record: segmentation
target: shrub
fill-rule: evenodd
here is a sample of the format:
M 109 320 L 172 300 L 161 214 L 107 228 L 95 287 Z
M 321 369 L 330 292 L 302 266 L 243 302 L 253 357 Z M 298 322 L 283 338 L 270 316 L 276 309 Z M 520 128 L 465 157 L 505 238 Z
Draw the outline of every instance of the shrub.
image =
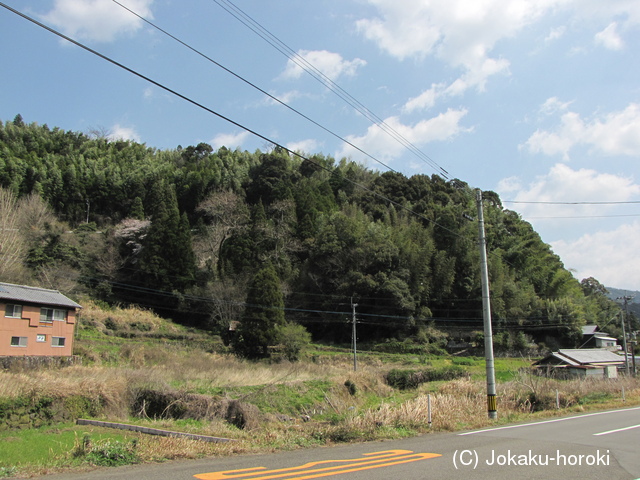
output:
M 125 442 L 107 439 L 93 443 L 89 435 L 85 435 L 81 442 L 76 441 L 72 454 L 73 458 L 80 458 L 93 465 L 100 466 L 115 466 L 126 465 L 139 462 L 139 458 L 136 451 L 137 441 L 133 440 L 129 442 Z
M 348 379 L 349 380 L 346 380 L 344 384 L 348 391 L 350 395 L 354 396 L 357 392 L 357 387 L 355 383 Z
M 445 381 L 463 377 L 467 375 L 467 371 L 459 365 L 452 365 L 439 368 L 434 368 L 417 371 L 413 370 L 394 369 L 388 372 L 385 376 L 385 381 L 391 387 L 403 390 L 416 388 L 423 383 L 434 381 Z

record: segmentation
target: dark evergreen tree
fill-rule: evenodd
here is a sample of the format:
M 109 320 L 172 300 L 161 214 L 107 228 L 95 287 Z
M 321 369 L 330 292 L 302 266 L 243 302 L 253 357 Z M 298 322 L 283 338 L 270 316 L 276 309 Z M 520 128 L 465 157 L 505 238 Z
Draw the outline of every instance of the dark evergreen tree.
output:
M 237 355 L 252 359 L 266 358 L 270 356 L 269 347 L 275 346 L 279 341 L 279 329 L 285 325 L 284 300 L 279 279 L 273 266 L 269 264 L 257 273 L 250 285 L 247 297 L 245 310 L 232 343 L 232 348 Z
M 179 213 L 174 189 L 170 186 L 163 182 L 159 187 L 160 194 L 151 221 L 151 226 L 142 246 L 137 274 L 138 281 L 147 287 L 169 292 L 174 291 L 182 292 L 194 283 L 195 257 L 192 249 L 190 228 L 186 216 Z

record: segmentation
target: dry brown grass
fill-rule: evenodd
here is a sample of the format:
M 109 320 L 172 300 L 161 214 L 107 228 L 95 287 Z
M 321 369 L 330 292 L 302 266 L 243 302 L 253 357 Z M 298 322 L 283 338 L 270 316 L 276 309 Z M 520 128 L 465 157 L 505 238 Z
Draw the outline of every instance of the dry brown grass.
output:
M 348 418 L 347 421 L 351 428 L 363 431 L 372 431 L 383 426 L 408 429 L 423 432 L 429 429 L 433 431 L 453 431 L 463 429 L 481 428 L 492 423 L 488 418 L 486 407 L 486 386 L 483 382 L 459 379 L 444 383 L 435 393 L 423 393 L 412 399 L 397 405 L 387 403 Z M 568 407 L 572 411 L 583 411 L 590 408 L 610 408 L 640 403 L 640 379 L 635 378 L 571 380 L 565 381 L 523 375 L 522 378 L 499 385 L 498 392 L 498 410 L 500 418 L 513 421 L 526 418 L 534 411 L 538 411 L 545 415 L 560 413 L 556 408 L 556 392 L 558 392 L 562 412 L 566 413 Z M 429 428 L 429 399 L 431 403 L 431 424 Z M 538 402 L 537 406 L 532 404 L 532 400 Z
M 79 322 L 85 321 L 90 322 L 96 327 L 102 330 L 112 329 L 129 330 L 134 326 L 138 326 L 138 330 L 151 331 L 158 331 L 160 330 L 178 332 L 178 327 L 164 320 L 151 311 L 138 307 L 129 307 L 123 308 L 115 306 L 108 310 L 104 309 L 92 301 L 87 299 L 82 301 L 83 307 L 79 314 Z
M 85 306 L 80 319 L 86 334 L 80 343 L 90 355 L 88 365 L 25 371 L 0 371 L 0 398 L 25 398 L 82 396 L 97 399 L 102 408 L 101 416 L 107 420 L 129 421 L 134 398 L 144 389 L 166 394 L 167 398 L 187 398 L 189 394 L 207 394 L 246 387 L 265 386 L 263 392 L 279 391 L 273 386 L 284 384 L 302 387 L 296 391 L 303 397 L 302 381 L 323 381 L 331 384 L 323 398 L 310 400 L 308 418 L 282 418 L 274 414 L 257 416 L 250 424 L 253 429 L 235 427 L 225 420 L 224 415 L 204 415 L 193 423 L 164 419 L 137 418 L 136 422 L 158 428 L 232 438 L 235 442 L 212 444 L 177 438 L 138 436 L 137 453 L 143 461 L 150 461 L 296 448 L 326 442 L 384 438 L 428 431 L 448 431 L 482 427 L 492 423 L 486 416 L 486 383 L 465 378 L 440 383 L 438 387 L 426 383 L 414 391 L 398 392 L 384 382 L 384 375 L 395 366 L 372 356 L 362 358 L 355 373 L 351 358 L 346 355 L 317 355 L 314 360 L 295 363 L 254 363 L 189 344 L 191 332 L 163 320 L 149 312 L 135 308 L 104 311 L 90 302 L 84 302 Z M 614 380 L 580 380 L 562 381 L 521 373 L 512 381 L 498 384 L 498 422 L 526 420 L 534 416 L 556 414 L 556 390 L 559 395 L 562 412 L 590 409 L 589 402 L 597 403 L 597 408 L 610 408 L 623 405 L 621 399 L 623 386 L 627 405 L 640 404 L 640 380 L 625 377 Z M 182 340 L 171 342 L 145 335 L 168 331 Z M 120 338 L 117 332 L 133 332 L 142 336 L 134 338 Z M 195 339 L 200 345 L 206 341 L 206 334 Z M 346 379 L 356 387 L 351 391 L 345 385 Z M 431 405 L 431 425 L 429 425 L 429 398 Z M 103 349 L 101 353 L 94 352 L 98 345 Z M 251 402 L 251 395 L 241 401 Z M 221 402 L 233 400 L 226 396 Z

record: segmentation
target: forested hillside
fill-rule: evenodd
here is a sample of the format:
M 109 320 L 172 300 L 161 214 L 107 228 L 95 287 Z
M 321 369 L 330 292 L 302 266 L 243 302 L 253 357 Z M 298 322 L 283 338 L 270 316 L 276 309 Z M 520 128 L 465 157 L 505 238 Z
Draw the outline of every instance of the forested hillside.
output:
M 180 322 L 214 330 L 223 335 L 250 310 L 262 309 L 282 311 L 289 325 L 303 325 L 317 341 L 350 342 L 352 303 L 357 305 L 358 341 L 378 344 L 393 340 L 442 346 L 446 338 L 476 341 L 483 334 L 477 223 L 465 217 L 477 217 L 474 189 L 461 180 L 445 181 L 441 177 L 373 171 L 348 160 L 315 155 L 303 160 L 277 148 L 264 152 L 231 151 L 223 147 L 215 152 L 207 143 L 162 151 L 129 141 L 111 141 L 99 135 L 77 133 L 23 121 L 20 116 L 0 124 L 0 279 L 5 282 L 36 284 L 113 303 L 147 306 Z M 523 348 L 532 341 L 554 348 L 580 341 L 580 326 L 587 323 L 605 324 L 618 309 L 594 278 L 577 282 L 529 224 L 516 213 L 503 208 L 496 193 L 483 192 L 494 324 L 498 348 Z M 267 295 L 256 295 L 257 275 L 278 283 Z

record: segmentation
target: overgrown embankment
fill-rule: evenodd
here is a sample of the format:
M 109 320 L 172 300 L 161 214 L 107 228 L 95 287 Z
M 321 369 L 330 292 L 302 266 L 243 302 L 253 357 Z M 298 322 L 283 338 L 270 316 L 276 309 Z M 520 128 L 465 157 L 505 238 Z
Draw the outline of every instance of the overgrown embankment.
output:
M 48 472 L 55 469 L 149 461 L 297 448 L 330 443 L 401 437 L 431 431 L 448 431 L 486 426 L 487 420 L 483 359 L 384 353 L 360 353 L 356 372 L 349 351 L 317 346 L 299 362 L 248 363 L 228 354 L 219 339 L 201 331 L 185 329 L 139 309 L 101 309 L 86 301 L 76 339 L 76 353 L 83 358 L 83 365 L 0 370 L 0 441 L 0 476 Z M 564 412 L 621 406 L 623 388 L 627 405 L 640 403 L 640 384 L 634 379 L 565 381 L 540 378 L 527 372 L 528 360 L 496 358 L 499 423 Z M 152 437 L 72 424 L 81 417 L 136 424 L 155 428 L 234 439 L 226 444 L 209 444 L 183 439 Z

